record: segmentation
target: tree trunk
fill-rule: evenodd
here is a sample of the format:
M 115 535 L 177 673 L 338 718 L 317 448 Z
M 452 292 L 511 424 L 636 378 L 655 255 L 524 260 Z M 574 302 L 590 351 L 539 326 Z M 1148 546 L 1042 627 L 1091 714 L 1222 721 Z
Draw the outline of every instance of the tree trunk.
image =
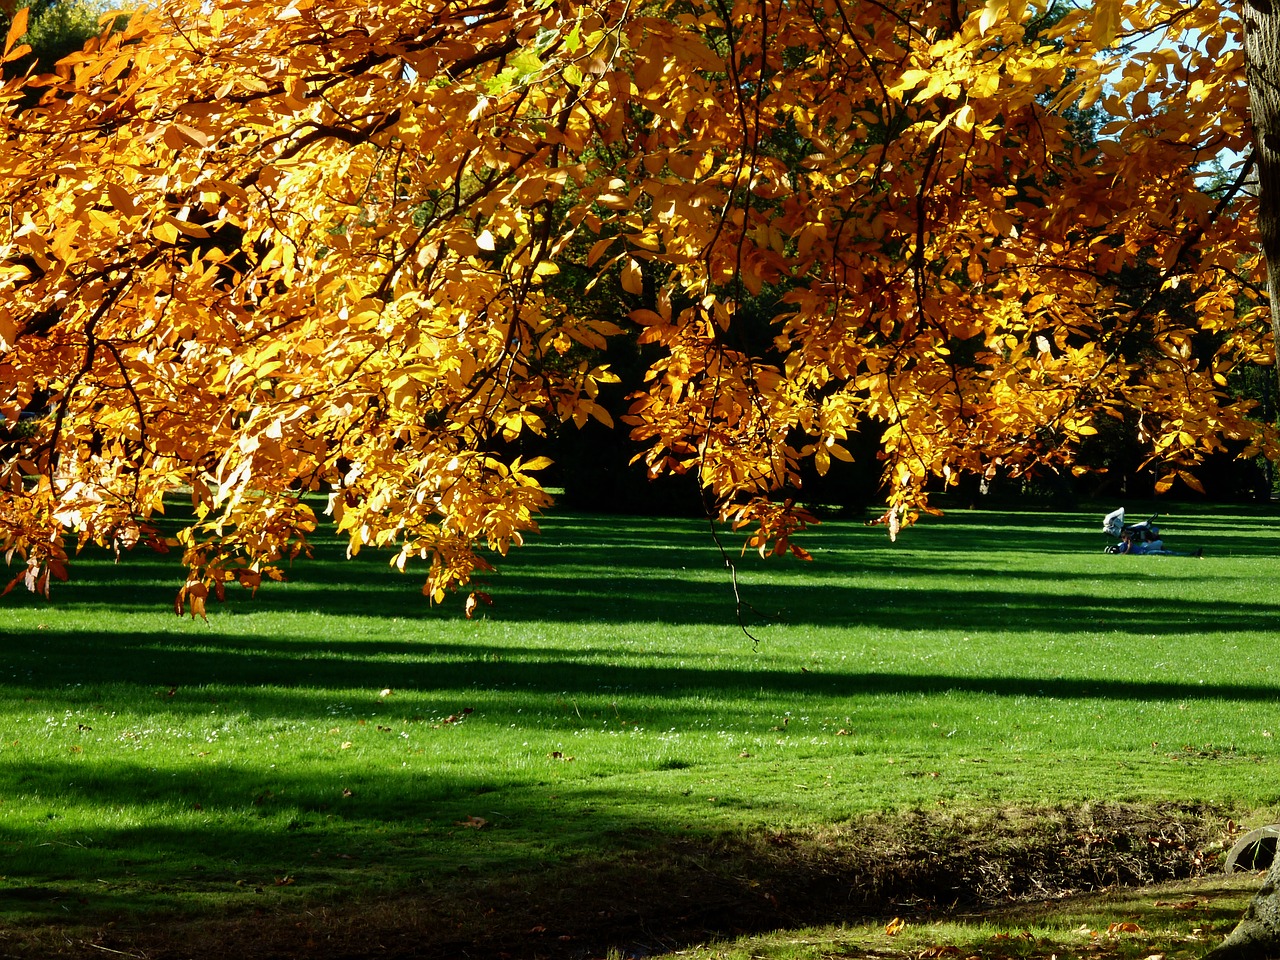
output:
M 1280 345 L 1280 13 L 1271 0 L 1243 0 L 1243 16 L 1251 119 L 1253 124 L 1259 202 L 1258 223 L 1261 244 L 1268 268 L 1267 288 L 1271 306 L 1273 334 Z
M 1275 349 L 1280 350 L 1280 11 L 1271 0 L 1244 0 L 1242 7 L 1251 119 L 1253 124 L 1259 202 L 1258 223 L 1261 245 L 1267 265 L 1267 288 L 1270 304 Z M 1207 954 L 1205 960 L 1280 960 L 1280 855 L 1277 855 L 1241 921 L 1222 944 Z M 1280 374 L 1280 361 L 1273 368 Z
M 1280 957 L 1280 896 L 1277 891 L 1277 881 L 1280 877 L 1280 856 L 1273 861 L 1261 888 L 1255 895 L 1240 922 L 1223 943 L 1208 953 L 1204 960 L 1269 960 Z

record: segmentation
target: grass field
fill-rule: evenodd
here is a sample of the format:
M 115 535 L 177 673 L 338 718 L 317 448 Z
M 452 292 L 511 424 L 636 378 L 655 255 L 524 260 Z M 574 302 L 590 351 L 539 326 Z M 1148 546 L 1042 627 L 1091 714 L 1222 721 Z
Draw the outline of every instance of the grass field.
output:
M 1280 680 L 1274 650 L 1280 534 L 1270 514 L 1186 510 L 1163 518 L 1170 547 L 1206 547 L 1206 558 L 1104 556 L 1099 511 L 1069 514 L 962 511 L 925 521 L 891 545 L 881 529 L 832 521 L 808 537 L 813 563 L 743 557 L 739 577 L 752 639 L 738 628 L 731 582 L 704 525 L 691 521 L 559 516 L 483 585 L 496 602 L 476 620 L 463 619 L 460 598 L 429 608 L 415 579 L 392 572 L 379 557 L 346 562 L 330 540 L 285 583 L 211 605 L 209 623 L 173 616 L 178 574 L 164 559 L 137 555 L 118 565 L 87 556 L 50 602 L 12 593 L 0 603 L 0 926 L 17 932 L 45 925 L 299 910 L 426 891 L 433 897 L 596 862 L 637 863 L 675 841 L 823 831 L 871 814 L 1124 803 L 1203 803 L 1247 821 L 1266 822 L 1280 800 Z

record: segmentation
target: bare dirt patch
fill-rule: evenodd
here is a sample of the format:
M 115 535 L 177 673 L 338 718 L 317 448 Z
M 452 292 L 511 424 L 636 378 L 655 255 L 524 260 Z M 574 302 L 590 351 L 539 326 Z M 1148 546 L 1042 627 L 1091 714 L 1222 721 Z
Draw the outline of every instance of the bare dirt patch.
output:
M 1107 803 L 1073 807 L 999 809 L 953 813 L 944 809 L 865 817 L 818 831 L 779 831 L 707 836 L 636 835 L 620 838 L 626 852 L 603 861 L 583 859 L 512 877 L 434 879 L 376 900 L 317 903 L 298 913 L 259 912 L 217 917 L 117 917 L 86 927 L 0 928 L 0 957 L 129 957 L 151 960 L 310 957 L 331 960 L 377 957 L 577 960 L 617 955 L 643 957 L 714 939 L 782 928 L 895 916 L 940 917 L 953 911 L 1057 899 L 1078 892 L 1191 878 L 1216 870 L 1236 831 L 1230 811 L 1200 805 Z

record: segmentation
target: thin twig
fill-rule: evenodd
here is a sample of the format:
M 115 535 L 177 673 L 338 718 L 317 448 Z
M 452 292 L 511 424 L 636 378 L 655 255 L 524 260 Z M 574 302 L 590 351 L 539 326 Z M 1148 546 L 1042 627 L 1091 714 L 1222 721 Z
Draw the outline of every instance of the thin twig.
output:
M 148 960 L 147 954 L 143 953 L 135 953 L 118 950 L 88 941 L 83 940 L 79 942 L 84 946 L 91 947 L 109 953 L 121 956 L 133 958 L 133 960 Z

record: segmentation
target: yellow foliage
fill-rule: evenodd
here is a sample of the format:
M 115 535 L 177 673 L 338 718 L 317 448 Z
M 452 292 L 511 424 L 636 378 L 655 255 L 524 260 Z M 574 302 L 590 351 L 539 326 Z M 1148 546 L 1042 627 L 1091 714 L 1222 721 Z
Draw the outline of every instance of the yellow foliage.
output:
M 713 503 L 763 554 L 785 552 L 807 517 L 777 493 L 794 489 L 806 460 L 822 472 L 851 457 L 848 435 L 879 420 L 891 517 L 908 517 L 933 479 L 1070 462 L 1097 418 L 1139 411 L 1149 450 L 1194 487 L 1188 468 L 1227 436 L 1270 451 L 1272 442 L 1222 390 L 1234 365 L 1271 356 L 1260 316 L 1253 201 L 1239 189 L 1210 197 L 1195 164 L 1247 150 L 1245 62 L 1226 36 L 1234 21 L 1217 0 L 1189 7 L 1166 0 L 1105 0 L 1033 38 L 1034 4 L 990 0 L 959 21 L 948 6 L 909 0 L 901 18 L 837 0 L 820 16 L 807 4 L 638 6 L 621 1 L 422 7 L 380 0 L 279 4 L 250 0 L 160 0 L 66 59 L 32 108 L 24 77 L 0 87 L 0 414 L 11 428 L 0 445 L 0 549 L 22 568 L 14 582 L 42 591 L 66 571 L 60 531 L 103 544 L 145 525 L 167 492 L 189 492 L 198 518 L 181 539 L 190 578 L 177 606 L 203 616 L 204 593 L 233 578 L 254 590 L 276 561 L 302 554 L 315 521 L 300 496 L 321 489 L 353 553 L 370 544 L 429 565 L 425 593 L 436 601 L 521 540 L 552 501 L 536 477 L 549 460 L 513 461 L 512 441 L 541 436 L 553 422 L 615 424 L 599 390 L 618 379 L 599 359 L 611 338 L 635 337 L 655 358 L 623 419 L 651 473 L 693 472 Z M 1071 111 L 1097 103 L 1110 115 L 1096 148 L 1082 142 Z M 1140 33 L 1156 37 L 1124 59 L 1098 51 Z M 751 326 L 764 303 L 778 305 L 767 331 Z

